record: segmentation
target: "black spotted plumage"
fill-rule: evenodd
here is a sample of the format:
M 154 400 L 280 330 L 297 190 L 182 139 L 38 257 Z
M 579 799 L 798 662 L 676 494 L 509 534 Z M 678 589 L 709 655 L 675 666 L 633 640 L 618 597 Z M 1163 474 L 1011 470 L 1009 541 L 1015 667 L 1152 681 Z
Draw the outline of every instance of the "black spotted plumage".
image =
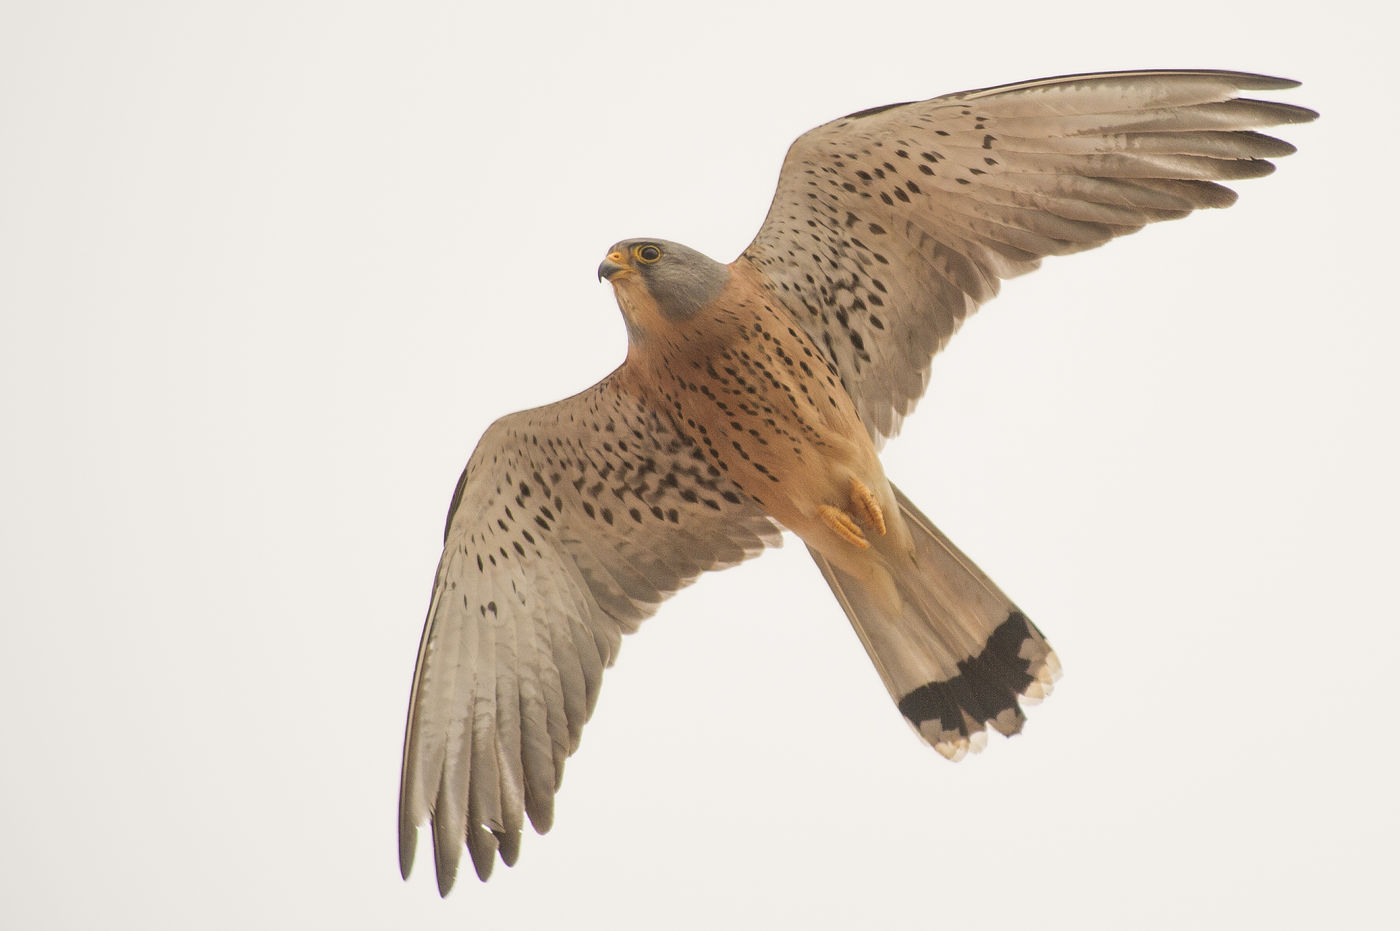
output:
M 613 662 L 623 633 L 629 632 L 667 596 L 705 571 L 732 565 L 777 542 L 773 524 L 657 413 L 643 408 L 606 381 L 566 401 L 502 418 L 487 431 L 457 485 L 420 658 L 404 772 L 402 858 L 405 872 L 411 867 L 418 820 L 431 814 L 440 886 L 450 888 L 463 838 L 483 879 L 496 855 L 516 851 L 525 813 L 540 832 L 552 824 L 554 791 L 597 697 L 602 669 Z M 487 618 L 502 636 L 475 643 L 473 655 L 515 672 L 519 688 L 498 677 L 489 695 L 480 691 L 481 680 L 459 681 L 438 659 L 459 664 L 463 645 L 431 637 Z M 469 728 L 443 729 L 417 701 L 422 692 L 444 692 L 441 710 L 469 707 L 496 712 L 472 717 Z M 488 756 L 478 750 L 483 742 L 495 746 Z
M 771 210 L 747 254 L 794 305 L 795 317 L 832 359 L 876 441 L 895 434 L 926 386 L 929 361 L 977 306 L 995 296 L 1001 280 L 1038 268 L 1040 258 L 1088 249 L 1154 221 L 1181 217 L 1198 208 L 1229 206 L 1235 195 L 1218 182 L 1267 175 L 1271 159 L 1294 151 L 1289 143 L 1255 132 L 1257 128 L 1310 120 L 1317 114 L 1298 106 L 1235 97 L 1240 90 L 1274 90 L 1296 86 L 1296 82 L 1233 72 L 1168 71 L 1081 75 L 978 90 L 852 114 L 804 134 L 788 152 Z
M 553 823 L 554 794 L 622 640 L 669 595 L 705 571 L 733 565 L 780 541 L 780 524 L 802 537 L 903 716 L 929 744 L 953 759 L 979 747 L 989 728 L 1012 735 L 1024 724 L 1021 701 L 1044 696 L 1060 669 L 1048 642 L 1026 615 L 885 477 L 875 445 L 894 434 L 925 388 L 930 361 L 969 313 L 996 294 L 1001 280 L 1034 269 L 1043 257 L 1085 250 L 1154 222 L 1234 202 L 1223 181 L 1264 175 L 1292 146 L 1254 130 L 1312 119 L 1305 108 L 1239 97 L 1240 91 L 1290 88 L 1294 82 L 1233 72 L 1143 71 L 1055 78 L 864 110 L 803 134 L 787 154 L 770 211 L 753 243 L 729 266 L 662 239 L 618 242 L 598 270 L 614 286 L 629 334 L 628 361 L 599 384 L 567 400 L 503 417 L 484 434 L 454 493 L 410 699 L 400 806 L 400 860 L 405 877 L 413 864 L 418 824 L 431 821 L 439 889 L 451 888 L 464 844 L 483 880 L 496 859 L 514 864 L 526 818 L 542 833 Z

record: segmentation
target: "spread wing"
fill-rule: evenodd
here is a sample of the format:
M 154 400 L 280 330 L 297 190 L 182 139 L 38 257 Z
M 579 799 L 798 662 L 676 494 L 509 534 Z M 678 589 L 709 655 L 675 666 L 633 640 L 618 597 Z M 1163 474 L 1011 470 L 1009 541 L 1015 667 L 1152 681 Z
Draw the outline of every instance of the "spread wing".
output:
M 1316 114 L 1300 107 L 1235 97 L 1238 91 L 1295 87 L 1297 82 L 1249 74 L 1208 71 L 1138 71 L 1057 77 L 863 111 L 815 128 L 794 142 L 783 164 L 773 204 L 756 238 L 742 256 L 758 267 L 837 368 L 875 442 L 895 434 L 926 386 L 930 363 L 968 314 L 997 293 L 1000 280 L 1033 270 L 1042 257 L 1086 250 L 1157 220 L 1180 218 L 1196 208 L 1228 206 L 1236 195 L 1218 181 L 1263 176 L 1274 169 L 1266 159 L 1294 152 L 1290 145 L 1253 129 L 1314 119 Z
M 622 633 L 632 632 L 664 599 L 706 570 L 731 566 L 779 541 L 779 529 L 667 422 L 616 386 L 616 373 L 593 388 L 556 404 L 503 417 L 488 429 L 468 463 L 454 497 L 419 654 L 408 718 L 400 799 L 400 862 L 405 878 L 412 867 L 419 823 L 431 818 L 439 888 L 444 895 L 453 884 L 464 840 L 480 878 L 489 876 L 497 851 L 508 866 L 515 863 L 525 814 L 539 833 L 548 830 L 565 759 L 578 745 L 580 732 L 596 701 L 603 668 L 614 662 Z

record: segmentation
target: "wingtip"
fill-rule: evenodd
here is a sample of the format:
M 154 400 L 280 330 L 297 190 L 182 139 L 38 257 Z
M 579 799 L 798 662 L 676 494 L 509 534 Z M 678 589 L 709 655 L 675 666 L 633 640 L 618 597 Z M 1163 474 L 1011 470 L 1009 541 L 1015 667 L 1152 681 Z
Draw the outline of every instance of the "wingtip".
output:
M 526 812 L 532 826 L 537 834 L 544 835 L 551 829 L 554 817 L 554 795 L 545 793 L 532 793 L 527 786 L 526 803 Z
M 1241 97 L 1236 100 L 1241 103 L 1249 104 L 1257 108 L 1259 113 L 1268 116 L 1268 121 L 1259 123 L 1262 126 L 1295 125 L 1310 122 L 1318 118 L 1319 112 L 1310 108 L 1280 101 Z
M 498 833 L 499 853 L 502 861 L 506 867 L 514 867 L 519 857 L 522 835 L 520 830 Z
M 469 823 L 466 840 L 468 851 L 475 871 L 480 881 L 485 882 L 491 877 L 500 843 L 498 835 L 483 826 Z
M 446 898 L 453 888 L 455 883 L 456 875 L 455 867 L 448 871 L 438 870 L 436 878 L 440 898 Z
M 1280 90 L 1294 88 L 1300 86 L 1302 82 L 1295 79 L 1250 72 L 1220 72 L 1235 77 L 1238 86 L 1242 89 L 1257 90 Z
M 453 843 L 434 831 L 434 862 L 437 886 L 441 897 L 445 898 L 454 886 L 461 855 L 461 842 Z
M 415 861 L 418 833 L 418 826 L 401 813 L 399 825 L 399 864 L 401 876 L 405 881 L 409 878 Z

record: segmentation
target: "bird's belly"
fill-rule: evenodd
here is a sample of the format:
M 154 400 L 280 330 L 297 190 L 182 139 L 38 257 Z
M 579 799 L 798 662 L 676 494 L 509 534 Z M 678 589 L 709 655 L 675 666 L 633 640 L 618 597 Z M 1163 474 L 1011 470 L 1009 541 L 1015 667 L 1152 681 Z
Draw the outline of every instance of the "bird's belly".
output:
M 737 378 L 729 367 L 716 367 L 722 378 L 697 391 L 681 390 L 672 404 L 678 428 L 702 448 L 712 463 L 772 517 L 822 551 L 847 549 L 850 544 L 833 536 L 829 524 L 820 517 L 822 507 L 850 510 L 853 481 L 874 490 L 882 507 L 895 507 L 875 449 L 843 390 L 833 404 L 827 394 L 805 390 L 784 379 L 763 377 L 771 368 L 751 359 L 759 378 L 741 376 L 752 374 L 739 367 Z
M 848 491 L 851 477 L 871 471 L 858 445 L 831 431 L 818 421 L 764 417 L 753 420 L 741 417 L 730 418 L 719 411 L 711 411 L 722 416 L 709 418 L 704 435 L 706 450 L 727 476 L 768 513 L 788 527 L 799 532 L 821 504 L 837 504 Z
M 853 495 L 859 487 L 898 522 L 898 509 L 871 440 L 834 368 L 783 311 L 760 295 L 749 298 L 736 295 L 734 301 L 714 310 L 683 334 L 629 349 L 629 367 L 638 390 L 648 393 L 653 407 L 668 412 L 677 430 L 701 448 L 709 461 L 768 514 L 821 552 L 840 553 L 860 546 L 832 530 L 830 509 L 853 513 Z

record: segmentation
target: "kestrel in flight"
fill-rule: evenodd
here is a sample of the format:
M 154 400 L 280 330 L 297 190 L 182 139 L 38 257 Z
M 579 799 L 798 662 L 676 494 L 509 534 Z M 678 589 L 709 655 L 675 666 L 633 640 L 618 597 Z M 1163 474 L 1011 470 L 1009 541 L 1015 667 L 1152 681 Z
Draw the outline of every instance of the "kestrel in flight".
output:
M 1235 96 L 1241 91 L 1293 88 L 1297 82 L 1243 73 L 1186 70 L 1075 74 L 855 112 L 800 136 L 786 155 L 771 208 L 754 241 L 727 266 L 666 239 L 629 239 L 609 248 L 598 274 L 613 286 L 628 332 L 628 357 L 613 373 L 577 396 L 498 419 L 480 440 L 453 495 L 410 700 L 401 784 L 400 861 L 405 878 L 414 862 L 418 824 L 431 820 L 439 891 L 452 888 L 464 843 L 483 881 L 497 858 L 514 865 L 526 816 L 540 834 L 553 824 L 553 798 L 623 636 L 704 571 L 734 566 L 794 531 L 807 546 L 903 715 L 923 739 L 952 760 L 981 747 L 988 726 L 1010 736 L 1023 727 L 1020 699 L 1046 695 L 1060 668 L 1049 644 L 1028 618 L 887 479 L 876 448 L 899 429 L 927 385 L 931 360 L 973 310 L 997 293 L 1000 280 L 1031 271 L 1043 257 L 1086 250 L 1152 222 L 1235 201 L 1221 181 L 1263 176 L 1294 147 L 1255 129 L 1314 119 L 1310 109 Z

